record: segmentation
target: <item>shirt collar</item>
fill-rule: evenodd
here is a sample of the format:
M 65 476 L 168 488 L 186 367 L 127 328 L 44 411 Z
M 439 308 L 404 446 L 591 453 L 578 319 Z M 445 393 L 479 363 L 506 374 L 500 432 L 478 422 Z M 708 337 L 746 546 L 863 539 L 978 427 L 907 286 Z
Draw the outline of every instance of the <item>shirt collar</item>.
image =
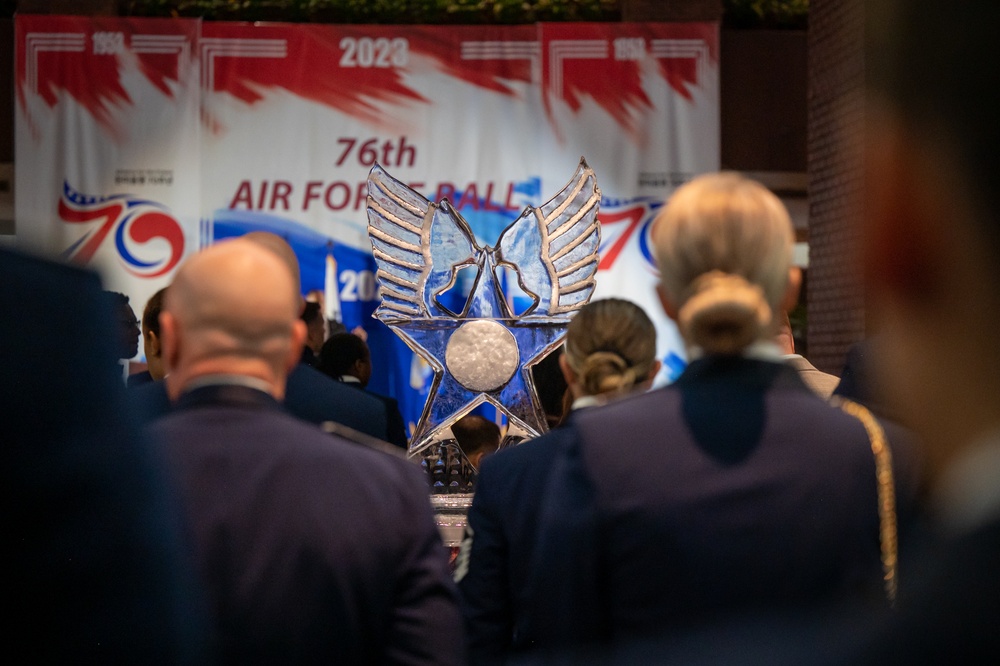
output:
M 745 348 L 741 354 L 743 358 L 775 362 L 780 362 L 783 357 L 780 349 L 777 344 L 769 340 L 758 340 Z M 693 361 L 707 356 L 704 351 L 700 346 L 693 346 L 688 349 L 689 360 Z
M 606 403 L 606 400 L 599 396 L 589 395 L 584 395 L 574 400 L 571 406 L 571 410 L 575 410 L 588 407 L 600 406 Z
M 189 392 L 199 388 L 209 386 L 230 385 L 242 386 L 261 391 L 270 395 L 272 392 L 272 385 L 268 382 L 258 378 L 235 374 L 212 374 L 200 376 L 194 379 L 185 386 L 184 391 Z

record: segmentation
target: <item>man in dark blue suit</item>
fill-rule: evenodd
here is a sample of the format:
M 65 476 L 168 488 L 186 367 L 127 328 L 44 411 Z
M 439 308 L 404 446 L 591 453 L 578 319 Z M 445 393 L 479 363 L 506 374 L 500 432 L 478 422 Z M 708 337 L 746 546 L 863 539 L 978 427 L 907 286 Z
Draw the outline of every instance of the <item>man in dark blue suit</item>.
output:
M 370 450 L 295 419 L 281 408 L 286 373 L 298 362 L 305 334 L 296 282 L 285 264 L 274 253 L 250 241 L 239 239 L 214 245 L 187 261 L 170 287 L 161 319 L 165 358 L 172 378 L 168 387 L 177 409 L 151 425 L 179 489 L 195 544 L 195 558 L 210 598 L 218 656 L 223 662 L 456 664 L 462 661 L 461 630 L 453 584 L 427 497 L 427 482 L 419 467 L 402 458 Z
M 198 599 L 191 570 L 185 568 L 179 523 L 159 461 L 140 443 L 137 427 L 125 408 L 125 391 L 119 371 L 118 325 L 94 273 L 0 249 L 0 403 L 3 413 L 3 520 L 7 555 L 4 570 L 4 596 L 8 611 L 4 635 L 11 654 L 30 655 L 29 660 L 44 663 L 197 663 L 201 647 Z M 54 312 L 73 327 L 52 325 Z
M 367 391 L 366 388 L 372 373 L 371 351 L 364 339 L 352 333 L 342 332 L 333 334 L 323 343 L 318 360 L 318 369 L 326 375 L 336 380 L 343 385 L 351 387 L 382 402 L 385 409 L 387 422 L 387 435 L 383 438 L 404 450 L 409 446 L 403 418 L 397 402 L 394 398 Z

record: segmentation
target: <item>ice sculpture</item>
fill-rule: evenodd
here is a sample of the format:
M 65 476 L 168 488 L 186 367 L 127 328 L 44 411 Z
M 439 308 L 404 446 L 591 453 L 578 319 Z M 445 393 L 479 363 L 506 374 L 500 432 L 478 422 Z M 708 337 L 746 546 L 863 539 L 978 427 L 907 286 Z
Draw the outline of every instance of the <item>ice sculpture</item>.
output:
M 423 413 L 411 436 L 410 455 L 415 456 L 431 446 L 451 439 L 450 425 L 485 401 L 492 404 L 507 417 L 508 426 L 502 447 L 543 433 L 547 428 L 529 369 L 560 344 L 571 315 L 589 301 L 595 286 L 600 238 L 598 212 L 601 194 L 593 171 L 582 158 L 573 178 L 554 198 L 539 207 L 529 207 L 503 231 L 495 247 L 480 247 L 466 222 L 447 199 L 432 203 L 376 165 L 368 177 L 368 227 L 383 301 L 373 315 L 386 324 L 433 368 L 434 377 Z M 479 272 L 462 312 L 455 313 L 443 306 L 437 298 L 453 286 L 460 268 L 476 266 Z M 512 312 L 496 271 L 501 265 L 516 270 L 519 286 L 534 302 L 518 316 Z

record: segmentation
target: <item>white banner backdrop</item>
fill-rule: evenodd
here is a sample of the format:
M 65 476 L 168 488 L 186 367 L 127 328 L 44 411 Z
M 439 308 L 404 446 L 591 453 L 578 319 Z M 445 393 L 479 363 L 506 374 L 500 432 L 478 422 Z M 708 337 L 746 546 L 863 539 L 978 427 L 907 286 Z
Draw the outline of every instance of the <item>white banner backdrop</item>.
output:
M 198 21 L 104 19 L 19 16 L 16 20 L 17 104 L 15 158 L 15 222 L 18 243 L 98 268 L 108 288 L 128 294 L 138 314 L 151 294 L 168 283 L 181 259 L 197 247 L 199 208 L 201 134 L 197 61 Z
M 264 228 L 286 236 L 300 258 L 305 293 L 335 282 L 345 325 L 364 325 L 381 366 L 372 388 L 398 396 L 409 420 L 419 415 L 425 373 L 371 314 L 376 297 L 364 202 L 366 176 L 375 162 L 431 200 L 450 199 L 483 243 L 491 244 L 526 205 L 539 205 L 563 188 L 583 155 L 595 170 L 601 190 L 602 258 L 595 298 L 617 295 L 640 303 L 657 322 L 666 380 L 683 367 L 681 343 L 654 296 L 655 272 L 648 243 L 649 226 L 658 207 L 678 184 L 719 167 L 718 26 L 710 23 L 659 24 L 593 23 L 473 27 L 300 25 L 17 16 L 16 219 L 17 241 L 97 267 L 109 288 L 129 294 L 138 313 L 152 292 L 168 283 L 181 259 L 207 242 Z

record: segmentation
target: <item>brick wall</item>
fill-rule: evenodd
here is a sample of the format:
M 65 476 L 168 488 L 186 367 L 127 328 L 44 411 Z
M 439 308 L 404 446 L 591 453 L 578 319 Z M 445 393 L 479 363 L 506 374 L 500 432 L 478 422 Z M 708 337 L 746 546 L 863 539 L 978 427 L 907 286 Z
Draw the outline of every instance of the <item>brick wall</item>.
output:
M 807 336 L 810 359 L 819 369 L 839 374 L 847 348 L 865 335 L 864 298 L 856 265 L 859 239 L 856 223 L 860 209 L 861 179 L 860 135 L 864 124 L 863 84 L 864 79 L 863 40 L 864 13 L 862 0 L 811 0 L 809 25 L 808 160 L 810 210 L 809 232 L 810 256 L 807 302 L 808 321 Z

